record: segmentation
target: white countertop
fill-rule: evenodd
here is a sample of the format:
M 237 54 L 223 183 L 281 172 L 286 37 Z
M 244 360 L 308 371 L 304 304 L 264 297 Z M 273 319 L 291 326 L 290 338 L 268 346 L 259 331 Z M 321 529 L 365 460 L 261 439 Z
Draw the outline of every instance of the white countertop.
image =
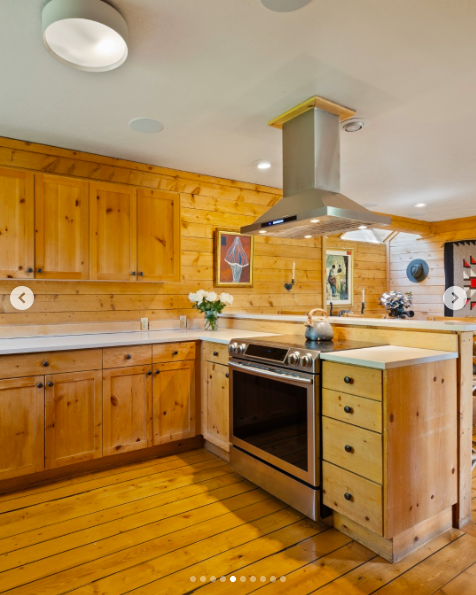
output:
M 471 323 L 444 321 L 430 321 L 410 319 L 356 318 L 334 316 L 329 318 L 331 323 L 341 325 L 364 326 L 396 328 L 403 328 L 409 330 L 435 330 L 451 332 L 466 331 L 476 332 L 476 323 Z M 307 316 L 301 315 L 277 315 L 236 313 L 224 313 L 219 316 L 226 318 L 257 320 L 264 320 L 280 322 L 300 322 L 305 323 L 307 320 Z
M 358 365 L 382 370 L 445 360 L 454 359 L 458 358 L 458 352 L 447 352 L 398 346 L 387 345 L 387 346 L 374 347 L 352 350 L 348 350 L 332 353 L 325 353 L 321 355 L 321 359 L 334 362 Z
M 134 345 L 173 342 L 194 341 L 199 340 L 224 344 L 228 344 L 232 338 L 248 338 L 260 336 L 272 336 L 274 333 L 268 333 L 235 329 L 227 329 L 215 331 L 205 331 L 198 329 L 196 330 L 166 330 L 142 332 L 124 332 L 78 335 L 50 336 L 0 339 L 0 355 L 79 349 L 99 348 L 126 345 Z

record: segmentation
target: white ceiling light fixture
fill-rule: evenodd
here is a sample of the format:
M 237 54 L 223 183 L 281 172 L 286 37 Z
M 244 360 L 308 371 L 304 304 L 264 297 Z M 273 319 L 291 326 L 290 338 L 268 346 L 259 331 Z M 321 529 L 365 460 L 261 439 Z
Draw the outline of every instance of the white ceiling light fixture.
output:
M 254 162 L 254 166 L 255 164 L 257 168 L 263 170 L 271 168 L 271 162 L 267 160 L 258 160 Z
M 264 6 L 270 10 L 277 12 L 289 12 L 297 10 L 303 7 L 308 4 L 312 0 L 261 0 L 261 2 Z
M 133 131 L 144 134 L 155 134 L 161 132 L 164 128 L 163 124 L 158 121 L 154 119 L 142 117 L 133 119 L 129 122 L 129 126 Z
M 363 230 L 367 229 L 367 226 L 363 225 L 360 225 L 358 228 L 359 230 Z
M 311 218 L 310 223 L 319 223 L 320 220 L 318 219 L 312 219 Z
M 265 230 L 260 230 L 259 233 L 261 234 L 265 234 L 268 232 Z
M 80 70 L 92 72 L 102 72 L 115 69 L 124 63 L 128 55 L 127 39 L 128 35 L 127 23 L 118 11 L 101 0 L 52 0 L 43 8 L 42 19 L 43 43 L 50 54 L 64 64 Z
M 354 117 L 355 118 L 350 118 L 342 122 L 341 125 L 342 129 L 346 132 L 357 132 L 361 130 L 368 125 L 368 122 L 362 118 Z
M 418 203 L 413 206 L 416 208 L 423 208 L 427 206 L 427 204 L 425 203 Z

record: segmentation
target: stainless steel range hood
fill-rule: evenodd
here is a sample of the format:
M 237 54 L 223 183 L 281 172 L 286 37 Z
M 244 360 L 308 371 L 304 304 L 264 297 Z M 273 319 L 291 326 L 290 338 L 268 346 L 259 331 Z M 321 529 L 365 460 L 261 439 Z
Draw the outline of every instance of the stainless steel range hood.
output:
M 375 214 L 340 193 L 340 119 L 338 115 L 314 107 L 283 123 L 283 198 L 252 224 L 241 228 L 241 233 L 252 235 L 267 232 L 265 235 L 301 239 L 308 235 L 314 236 L 331 235 L 357 229 L 362 226 L 370 227 L 390 225 L 391 218 Z

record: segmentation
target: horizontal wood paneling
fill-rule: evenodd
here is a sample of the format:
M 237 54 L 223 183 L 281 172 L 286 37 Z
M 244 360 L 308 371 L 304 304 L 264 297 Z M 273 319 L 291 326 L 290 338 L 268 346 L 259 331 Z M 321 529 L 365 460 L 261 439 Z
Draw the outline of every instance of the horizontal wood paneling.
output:
M 0 166 L 67 176 L 77 178 L 179 192 L 181 207 L 181 281 L 164 283 L 99 281 L 55 281 L 33 280 L 28 282 L 35 294 L 35 304 L 28 311 L 16 311 L 10 304 L 9 296 L 17 281 L 0 281 L 0 326 L 99 323 L 112 324 L 122 322 L 132 324 L 147 316 L 156 328 L 177 325 L 179 315 L 202 319 L 201 314 L 192 309 L 188 297 L 189 292 L 200 287 L 211 291 L 214 287 L 214 232 L 217 227 L 234 228 L 251 223 L 281 198 L 281 190 L 263 186 L 212 177 L 14 140 L 0 138 Z M 301 313 L 322 305 L 322 264 L 321 239 L 297 240 L 257 237 L 255 245 L 255 282 L 252 288 L 232 289 L 235 301 L 230 311 L 246 311 L 254 313 L 278 313 L 283 310 Z M 377 309 L 378 298 L 385 288 L 386 276 L 386 256 L 384 247 L 369 244 L 343 243 L 337 237 L 328 239 L 329 246 L 355 248 L 354 311 L 359 310 L 361 289 L 366 290 L 368 312 Z M 284 283 L 290 281 L 294 261 L 296 265 L 296 283 L 291 293 L 284 290 Z M 3 329 L 6 337 L 10 331 Z

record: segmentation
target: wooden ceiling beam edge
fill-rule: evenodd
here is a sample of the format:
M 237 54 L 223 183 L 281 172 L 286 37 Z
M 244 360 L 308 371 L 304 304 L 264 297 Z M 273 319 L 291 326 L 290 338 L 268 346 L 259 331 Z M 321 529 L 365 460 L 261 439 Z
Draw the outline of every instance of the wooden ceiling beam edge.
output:
M 433 232 L 431 223 L 419 220 L 381 213 L 377 213 L 375 214 L 391 217 L 392 223 L 384 228 L 396 231 L 417 234 L 424 236 L 432 234 Z
M 314 108 L 339 116 L 341 122 L 355 115 L 356 111 L 318 96 L 314 96 L 309 99 L 294 107 L 269 121 L 267 125 L 278 129 L 282 129 L 283 124 L 308 111 Z

